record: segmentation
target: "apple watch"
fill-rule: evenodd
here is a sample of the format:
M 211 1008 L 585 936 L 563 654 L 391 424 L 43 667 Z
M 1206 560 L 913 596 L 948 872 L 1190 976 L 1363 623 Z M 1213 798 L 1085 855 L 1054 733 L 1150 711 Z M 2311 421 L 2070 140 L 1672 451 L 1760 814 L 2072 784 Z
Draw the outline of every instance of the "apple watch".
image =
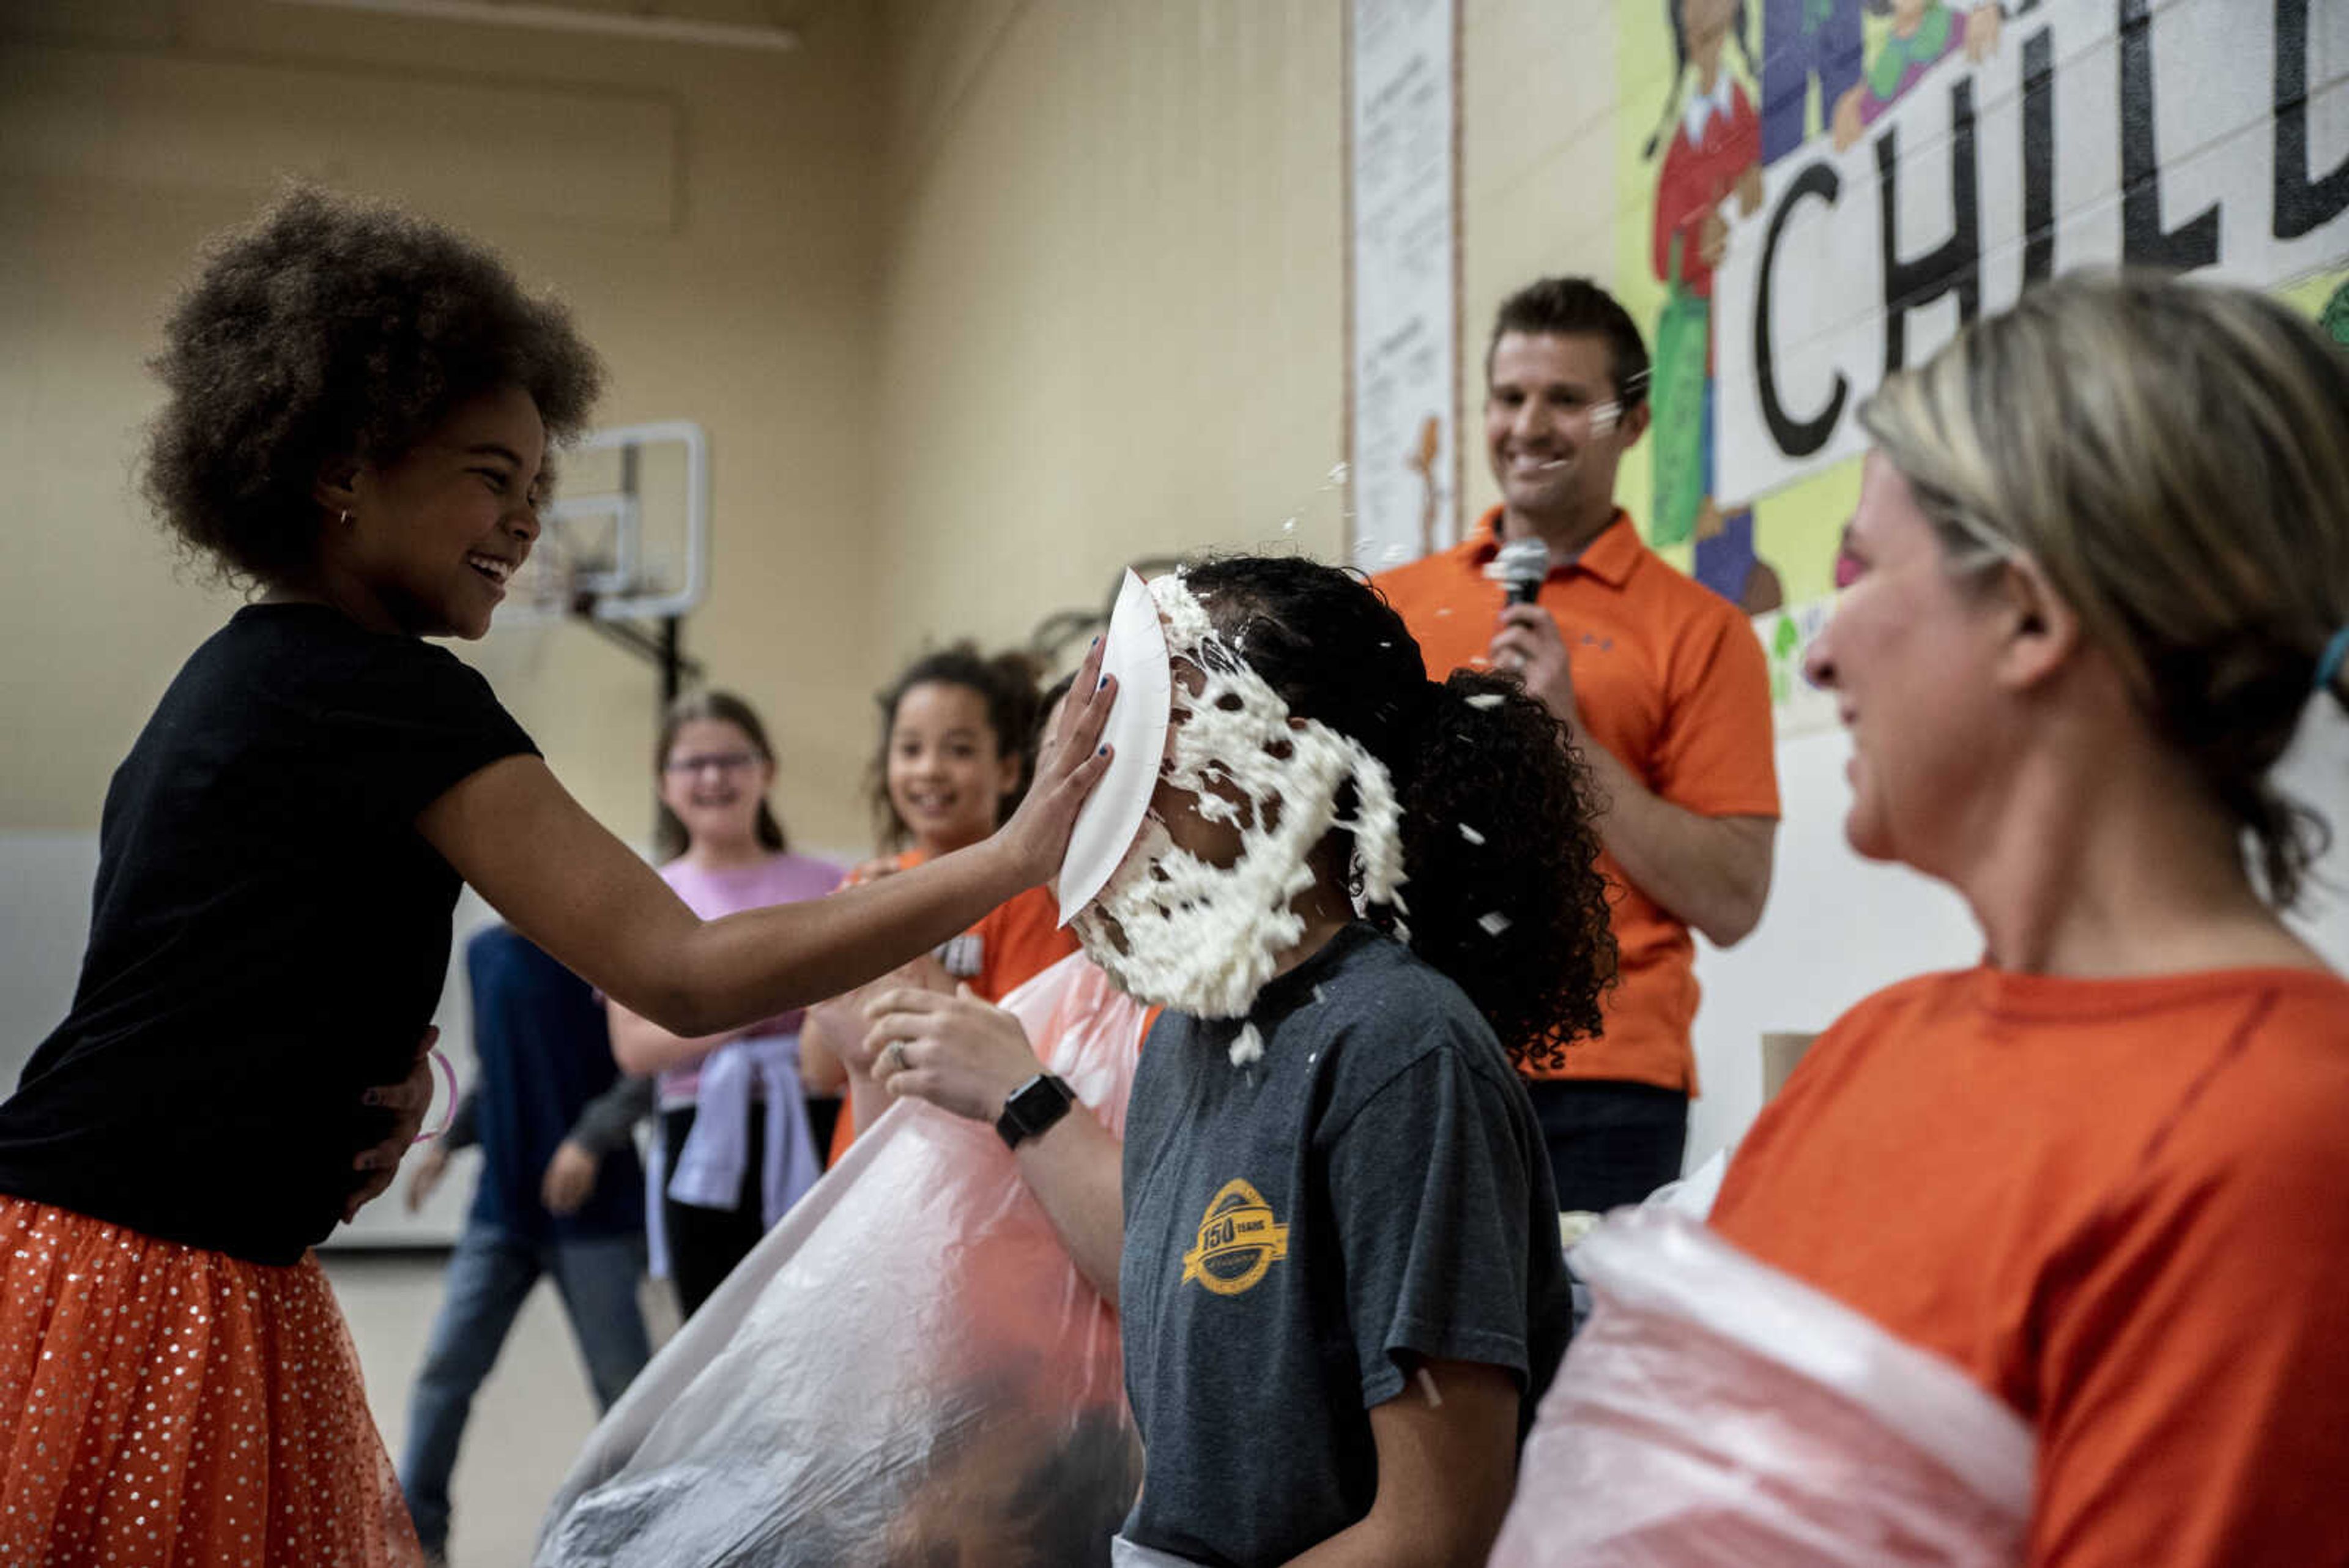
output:
M 1016 1149 L 1022 1142 L 1049 1129 L 1066 1114 L 1075 1096 L 1067 1084 L 1050 1073 L 1040 1073 L 1009 1095 L 995 1127 L 1007 1147 Z

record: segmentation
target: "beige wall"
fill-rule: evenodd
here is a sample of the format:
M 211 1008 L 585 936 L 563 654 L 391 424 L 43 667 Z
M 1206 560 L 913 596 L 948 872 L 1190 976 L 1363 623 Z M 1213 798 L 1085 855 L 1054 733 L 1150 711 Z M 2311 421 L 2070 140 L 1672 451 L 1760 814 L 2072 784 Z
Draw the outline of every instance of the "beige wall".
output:
M 863 5 L 802 7 L 805 47 L 792 54 L 760 54 L 310 11 L 254 0 L 36 1 L 0 13 L 0 472 L 8 475 L 10 549 L 0 571 L 0 831 L 94 827 L 107 778 L 180 661 L 235 602 L 175 566 L 134 491 L 135 431 L 155 405 L 141 363 L 201 236 L 249 214 L 282 171 L 411 202 L 497 244 L 528 278 L 564 293 L 612 370 L 602 422 L 691 417 L 709 427 L 715 456 L 716 576 L 709 602 L 688 621 L 688 649 L 761 707 L 779 733 L 785 815 L 803 841 L 853 849 L 867 834 L 853 786 L 869 739 L 869 553 L 878 139 L 870 132 L 878 32 Z M 653 669 L 573 628 L 535 637 L 500 632 L 478 652 L 564 778 L 616 831 L 641 837 L 648 823 L 647 751 L 658 691 Z
M 1029 0 L 1028 4 L 899 0 L 885 11 L 891 70 L 879 420 L 881 641 L 900 657 L 933 635 L 966 630 L 996 643 L 1019 639 L 1052 609 L 1104 603 L 1116 569 L 1135 556 L 1288 539 L 1322 555 L 1340 547 L 1339 502 L 1323 480 L 1342 456 L 1339 6 L 1325 0 Z
M 1517 0 L 1464 0 L 1462 151 L 1462 442 L 1464 452 L 1464 522 L 1498 502 L 1482 441 L 1483 357 L 1493 315 L 1505 296 L 1540 275 L 1582 273 L 1608 282 L 1613 265 L 1617 202 L 1645 201 L 1647 192 L 1617 192 L 1614 174 L 1619 94 L 1644 102 L 1647 86 L 1618 81 L 1615 8 L 1598 0 L 1547 5 Z
M 881 396 L 882 639 L 898 655 L 953 629 L 1008 641 L 1056 608 L 1101 602 L 1116 567 L 1136 556 L 1268 544 L 1342 558 L 1342 498 L 1325 480 L 1343 454 L 1343 5 L 1337 0 L 893 0 L 885 11 L 890 96 Z M 1615 36 L 1608 8 L 1464 0 L 1463 20 L 1463 410 L 1468 504 L 1486 504 L 1492 491 L 1477 437 L 1484 327 L 1502 295 L 1541 271 L 1605 271 L 1611 251 Z

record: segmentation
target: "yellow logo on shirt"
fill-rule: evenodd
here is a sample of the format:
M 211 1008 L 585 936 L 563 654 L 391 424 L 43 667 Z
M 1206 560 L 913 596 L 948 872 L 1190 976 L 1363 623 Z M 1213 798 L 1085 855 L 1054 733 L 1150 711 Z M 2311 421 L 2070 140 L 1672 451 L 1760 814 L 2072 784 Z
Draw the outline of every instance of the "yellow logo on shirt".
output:
M 1286 1257 L 1288 1226 L 1278 1223 L 1270 1207 L 1248 1182 L 1236 1179 L 1221 1189 L 1209 1204 L 1197 1233 L 1197 1246 L 1184 1256 L 1183 1282 L 1197 1282 L 1217 1295 L 1237 1295 L 1250 1290 L 1263 1279 L 1272 1263 Z

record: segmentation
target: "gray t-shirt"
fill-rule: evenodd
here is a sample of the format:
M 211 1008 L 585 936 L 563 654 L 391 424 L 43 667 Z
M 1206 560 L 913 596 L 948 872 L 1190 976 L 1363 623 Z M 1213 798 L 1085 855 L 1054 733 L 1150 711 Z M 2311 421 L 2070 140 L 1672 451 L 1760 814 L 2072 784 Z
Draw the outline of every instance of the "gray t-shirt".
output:
M 1510 1368 L 1525 1388 L 1521 1436 L 1564 1351 L 1571 1319 L 1550 1168 L 1528 1097 L 1490 1029 L 1457 986 L 1390 939 L 1358 924 L 1262 992 L 1248 1018 L 1263 1043 L 1260 1061 L 1236 1067 L 1229 1054 L 1242 1024 L 1166 1014 L 1143 1051 L 1130 1100 L 1123 1164 L 1125 1235 L 1121 1282 L 1127 1391 L 1146 1449 L 1144 1490 L 1123 1532 L 1134 1543 L 1233 1568 L 1283 1562 L 1361 1519 L 1376 1496 L 1377 1464 L 1368 1410 L 1406 1392 L 1407 1370 L 1428 1358 L 1475 1361 Z

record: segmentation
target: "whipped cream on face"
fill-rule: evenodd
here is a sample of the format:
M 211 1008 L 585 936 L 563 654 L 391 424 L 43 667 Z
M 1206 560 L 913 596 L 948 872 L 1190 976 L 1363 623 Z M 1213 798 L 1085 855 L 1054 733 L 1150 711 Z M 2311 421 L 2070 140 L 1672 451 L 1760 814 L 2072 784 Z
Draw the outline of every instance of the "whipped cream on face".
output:
M 1397 802 L 1387 768 L 1357 742 L 1312 719 L 1294 723 L 1286 703 L 1216 630 L 1204 605 L 1175 573 L 1151 584 L 1171 659 L 1192 665 L 1205 680 L 1195 693 L 1177 680 L 1165 779 L 1195 797 L 1201 818 L 1228 825 L 1241 836 L 1241 853 L 1230 867 L 1218 867 L 1174 845 L 1162 822 L 1148 816 L 1123 861 L 1097 898 L 1071 922 L 1086 951 L 1130 996 L 1205 1018 L 1240 1018 L 1273 974 L 1278 957 L 1301 939 L 1305 923 L 1289 905 L 1315 881 L 1308 857 L 1333 826 L 1351 829 L 1358 902 L 1398 905 L 1403 876 Z M 1348 783 L 1355 789 L 1355 815 L 1341 820 L 1336 804 Z

